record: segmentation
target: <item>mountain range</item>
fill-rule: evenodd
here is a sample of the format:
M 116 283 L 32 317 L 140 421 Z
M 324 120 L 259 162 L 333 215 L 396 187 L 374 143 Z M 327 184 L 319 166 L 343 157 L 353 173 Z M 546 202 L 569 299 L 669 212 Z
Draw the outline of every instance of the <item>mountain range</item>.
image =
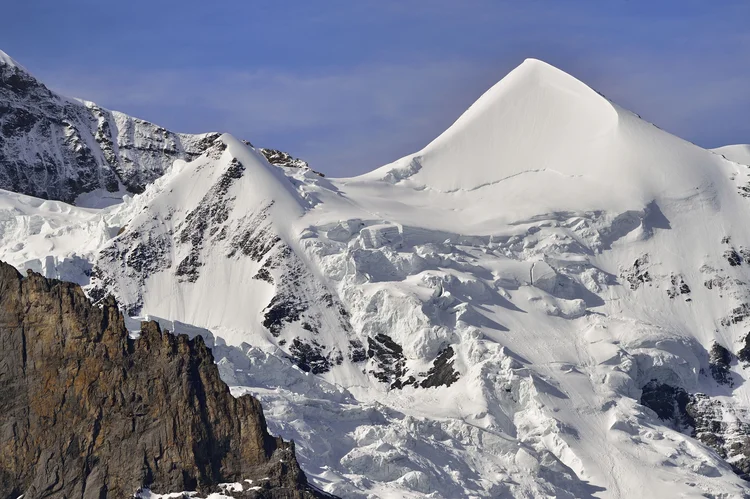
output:
M 261 402 L 270 433 L 293 441 L 301 469 L 315 488 L 344 498 L 458 497 L 750 497 L 750 335 L 750 145 L 707 150 L 669 134 L 614 103 L 575 78 L 543 62 L 529 58 L 478 99 L 449 129 L 416 153 L 355 178 L 328 178 L 286 153 L 258 147 L 226 133 L 180 134 L 89 102 L 58 96 L 11 58 L 1 54 L 0 75 L 0 258 L 19 270 L 78 284 L 96 307 L 120 306 L 124 326 L 137 336 L 145 319 L 209 347 L 221 378 L 235 396 L 250 394 Z

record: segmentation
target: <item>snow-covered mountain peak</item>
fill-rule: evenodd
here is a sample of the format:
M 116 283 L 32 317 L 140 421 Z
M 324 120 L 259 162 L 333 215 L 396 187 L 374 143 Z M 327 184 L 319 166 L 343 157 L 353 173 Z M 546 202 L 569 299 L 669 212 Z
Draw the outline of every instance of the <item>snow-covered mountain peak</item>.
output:
M 246 188 L 251 189 L 255 196 L 262 196 L 265 201 L 283 205 L 289 216 L 298 216 L 302 214 L 305 202 L 294 188 L 289 179 L 278 167 L 271 165 L 263 155 L 255 149 L 246 145 L 241 141 L 229 134 L 224 134 L 218 139 L 227 146 L 227 153 L 233 160 L 237 160 L 244 165 L 249 184 Z M 245 190 L 242 195 L 250 195 Z
M 358 178 L 344 180 L 350 188 L 385 183 L 398 187 L 389 196 L 403 197 L 406 205 L 435 207 L 434 199 L 441 198 L 440 206 L 455 208 L 454 203 L 466 208 L 472 205 L 481 206 L 485 213 L 471 217 L 471 221 L 482 220 L 490 210 L 493 217 L 513 222 L 555 211 L 584 212 L 605 208 L 615 213 L 643 209 L 654 201 L 665 204 L 699 195 L 711 199 L 717 199 L 717 189 L 736 189 L 726 181 L 731 168 L 723 158 L 667 133 L 613 103 L 577 79 L 541 61 L 528 59 L 485 93 L 449 128 L 420 151 Z
M 577 79 L 543 62 L 533 59 L 527 59 L 477 100 L 454 124 L 422 150 L 407 159 L 416 163 L 412 180 L 441 191 L 471 190 L 479 188 L 519 173 L 553 168 L 565 174 L 565 167 L 581 163 L 567 156 L 573 151 L 579 157 L 598 144 L 605 141 L 618 122 L 618 113 L 608 101 Z M 387 174 L 388 166 L 378 171 Z M 565 160 L 569 164 L 560 165 L 561 160 Z
M 475 105 L 481 105 L 491 99 L 509 99 L 508 94 L 512 93 L 516 96 L 527 94 L 533 95 L 553 87 L 560 92 L 552 97 L 562 99 L 562 94 L 567 93 L 572 98 L 580 99 L 578 103 L 584 103 L 587 99 L 589 107 L 608 104 L 607 99 L 583 82 L 562 70 L 539 59 L 527 58 L 518 66 L 510 72 L 482 96 Z M 600 112 L 607 112 L 605 105 Z
M 610 102 L 580 81 L 564 72 L 544 62 L 534 59 L 527 59 L 483 95 L 446 131 L 419 153 L 427 160 L 432 156 L 444 155 L 456 149 L 456 141 L 463 147 L 484 145 L 496 152 L 509 145 L 521 153 L 538 139 L 549 145 L 566 144 L 573 140 L 578 141 L 604 134 L 617 124 L 617 114 Z

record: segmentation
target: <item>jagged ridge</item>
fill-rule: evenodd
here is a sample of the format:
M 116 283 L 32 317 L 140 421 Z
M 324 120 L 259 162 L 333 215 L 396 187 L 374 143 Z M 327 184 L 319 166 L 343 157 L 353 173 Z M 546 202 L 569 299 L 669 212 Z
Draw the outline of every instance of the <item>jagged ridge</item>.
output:
M 102 108 L 94 103 L 65 98 L 54 93 L 6 55 L 0 53 L 0 188 L 41 198 L 60 200 L 71 203 L 81 194 L 100 189 L 110 192 L 119 192 L 121 184 L 130 193 L 142 192 L 145 186 L 163 174 L 165 169 L 176 159 L 192 159 L 201 153 L 219 134 L 190 135 L 174 133 L 151 123 Z
M 219 483 L 252 480 L 253 488 L 237 493 L 237 497 L 308 498 L 324 496 L 310 488 L 296 461 L 293 444 L 268 434 L 260 403 L 252 396 L 233 397 L 221 379 L 210 350 L 200 337 L 175 336 L 162 332 L 156 322 L 143 322 L 139 339 L 130 339 L 114 299 L 103 300 L 98 307 L 92 306 L 78 285 L 44 278 L 31 272 L 24 279 L 12 266 L 0 262 L 0 412 L 3 416 L 0 429 L 0 497 L 50 498 L 77 497 L 89 498 L 128 497 L 143 485 L 161 493 L 189 490 L 213 491 Z

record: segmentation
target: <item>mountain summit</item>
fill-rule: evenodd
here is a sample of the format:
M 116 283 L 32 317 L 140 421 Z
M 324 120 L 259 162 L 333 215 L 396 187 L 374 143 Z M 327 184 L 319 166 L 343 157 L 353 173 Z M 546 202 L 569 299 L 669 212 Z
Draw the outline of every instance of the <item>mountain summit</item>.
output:
M 441 191 L 469 190 L 483 187 L 526 172 L 540 172 L 556 168 L 563 174 L 570 175 L 588 173 L 590 158 L 609 145 L 612 135 L 616 133 L 619 118 L 617 109 L 603 97 L 573 77 L 541 61 L 527 59 L 477 100 L 450 128 L 419 152 L 411 156 L 420 168 L 410 179 Z M 457 163 L 464 167 L 456 168 Z
M 694 194 L 696 187 L 719 188 L 727 176 L 720 157 L 667 133 L 618 106 L 573 77 L 541 61 L 528 59 L 485 93 L 446 131 L 420 151 L 362 177 L 368 180 L 379 179 L 415 190 L 454 194 L 462 199 L 483 200 L 479 205 L 486 210 L 491 206 L 495 216 L 505 217 L 509 213 L 521 218 L 534 216 L 538 210 L 588 211 L 607 206 L 616 211 L 640 209 L 659 198 L 666 202 Z M 537 202 L 530 204 L 524 200 L 532 195 Z

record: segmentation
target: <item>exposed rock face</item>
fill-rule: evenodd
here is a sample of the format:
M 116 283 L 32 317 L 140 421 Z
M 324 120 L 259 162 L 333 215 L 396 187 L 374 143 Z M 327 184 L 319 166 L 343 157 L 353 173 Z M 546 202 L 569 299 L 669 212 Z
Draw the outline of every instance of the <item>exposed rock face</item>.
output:
M 670 298 L 675 298 L 681 295 L 690 295 L 691 291 L 690 287 L 684 280 L 683 276 L 672 275 L 670 279 L 671 286 L 667 287 L 667 293 Z M 692 301 L 688 296 L 685 301 Z
M 291 359 L 299 368 L 306 372 L 311 372 L 314 374 L 321 374 L 330 371 L 332 363 L 340 364 L 343 360 L 343 357 L 339 352 L 337 357 L 332 360 L 325 356 L 323 350 L 326 346 L 322 346 L 314 340 L 310 342 L 294 338 L 289 349 L 292 356 Z
M 57 95 L 19 66 L 0 53 L 0 188 L 41 198 L 73 202 L 78 195 L 98 189 L 114 192 L 119 190 L 121 184 L 132 193 L 142 192 L 147 184 L 159 177 L 177 159 L 193 159 L 212 143 L 218 134 L 191 135 L 174 133 L 151 123 L 116 112 L 109 111 L 89 102 L 82 102 Z
M 730 370 L 730 365 L 732 358 L 732 354 L 728 350 L 718 343 L 714 343 L 709 354 L 710 369 L 713 377 L 719 384 L 734 385 L 734 384 Z
M 101 107 L 93 103 L 70 99 L 56 94 L 9 58 L 0 52 L 0 188 L 45 199 L 52 199 L 72 203 L 79 195 L 99 189 L 114 193 L 122 188 L 132 193 L 140 193 L 178 159 L 194 160 L 218 139 L 219 133 L 195 134 L 175 133 L 152 123 Z M 273 165 L 309 169 L 308 163 L 279 150 L 257 148 Z
M 454 369 L 453 365 L 454 349 L 449 346 L 443 349 L 435 360 L 425 379 L 419 384 L 424 388 L 443 386 L 449 386 L 458 380 L 459 376 L 458 372 Z
M 296 158 L 285 152 L 273 149 L 263 148 L 256 149 L 265 157 L 270 164 L 283 167 L 308 169 L 321 177 L 326 177 L 323 173 L 311 169 L 306 161 Z
M 262 153 L 269 163 L 277 166 L 303 168 L 310 168 L 307 162 L 297 158 L 292 157 L 291 155 L 285 152 L 273 149 L 263 148 L 259 148 L 258 151 Z
M 238 493 L 237 497 L 308 498 L 323 496 L 309 486 L 296 461 L 293 444 L 269 435 L 259 401 L 248 395 L 235 399 L 220 378 L 212 355 L 200 337 L 175 336 L 161 331 L 155 322 L 143 322 L 139 339 L 130 339 L 114 299 L 103 299 L 98 307 L 91 304 L 78 285 L 44 278 L 31 272 L 25 279 L 12 267 L 0 262 L 0 415 L 0 498 L 78 497 L 82 498 L 131 497 L 142 485 L 160 493 L 190 490 L 211 491 L 220 483 L 253 480 L 254 489 Z
M 632 267 L 623 271 L 621 275 L 624 279 L 628 281 L 632 290 L 637 290 L 641 285 L 652 282 L 652 278 L 648 270 L 647 270 L 649 262 L 648 255 L 644 255 L 637 259 L 636 259 Z
M 641 404 L 651 409 L 658 415 L 660 419 L 667 421 L 672 421 L 678 430 L 683 430 L 691 428 L 695 426 L 692 416 L 687 410 L 688 405 L 691 401 L 691 395 L 687 393 L 684 389 L 661 383 L 654 379 L 646 384 L 642 389 Z
M 738 266 L 742 264 L 742 259 L 739 253 L 735 249 L 725 250 L 724 256 L 730 266 Z
M 735 472 L 746 480 L 750 480 L 750 424 L 745 423 L 734 412 L 734 408 L 726 405 L 719 401 L 700 393 L 691 396 L 691 400 L 686 409 L 693 421 L 694 429 L 692 435 L 706 445 L 712 448 L 724 459 L 730 464 Z
M 398 344 L 389 336 L 381 333 L 373 337 L 368 337 L 368 345 L 367 356 L 375 361 L 377 366 L 377 370 L 370 371 L 378 380 L 385 383 L 389 383 L 392 389 L 399 389 L 406 385 L 411 385 L 415 383 L 415 378 L 411 376 L 405 380 L 401 379 L 406 375 L 405 359 L 402 346 Z
M 660 383 L 656 380 L 652 380 L 642 388 L 641 403 L 656 412 L 660 419 L 671 422 L 676 429 L 689 434 L 717 452 L 725 460 L 729 463 L 733 470 L 745 480 L 750 480 L 750 424 L 744 422 L 734 406 L 725 404 L 702 393 L 689 394 L 682 388 Z M 716 377 L 715 366 L 727 366 L 732 356 L 727 350 L 715 343 L 710 353 L 712 374 Z M 718 383 L 726 383 L 720 378 L 715 378 Z M 727 368 L 725 376 L 731 376 Z
M 743 341 L 743 347 L 737 352 L 737 356 L 739 360 L 746 363 L 750 362 L 750 332 L 745 337 Z

